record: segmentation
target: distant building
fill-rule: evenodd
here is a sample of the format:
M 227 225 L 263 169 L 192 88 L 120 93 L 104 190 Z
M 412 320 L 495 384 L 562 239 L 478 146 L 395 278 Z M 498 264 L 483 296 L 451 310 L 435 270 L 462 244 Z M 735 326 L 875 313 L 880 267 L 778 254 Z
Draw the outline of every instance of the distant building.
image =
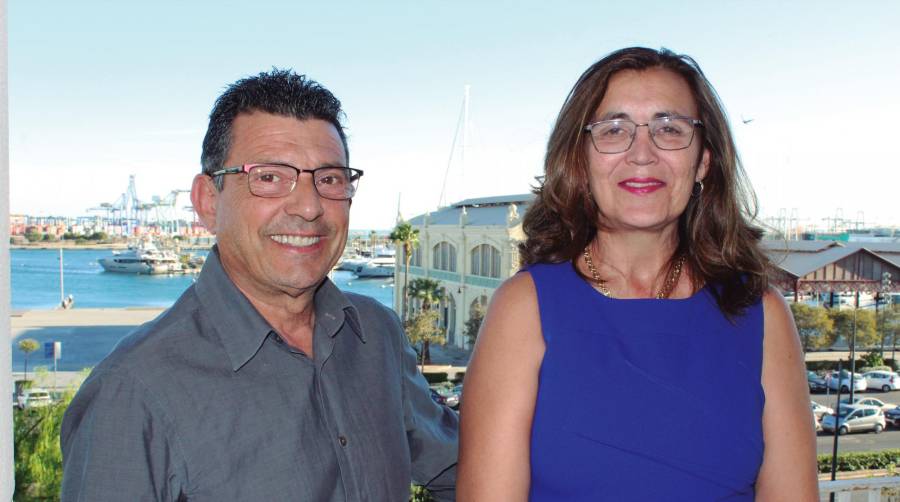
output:
M 411 255 L 410 281 L 423 277 L 438 281 L 444 289 L 445 299 L 440 309 L 441 323 L 446 332 L 448 344 L 462 348 L 469 348 L 464 335 L 464 327 L 476 302 L 486 306 L 493 293 L 505 279 L 517 272 L 520 265 L 517 246 L 525 237 L 522 228 L 522 217 L 534 198 L 532 193 L 468 199 L 408 220 L 419 232 L 419 243 Z M 857 242 L 764 240 L 761 245 L 775 266 L 770 280 L 784 292 L 792 294 L 796 302 L 801 295 L 829 293 L 829 303 L 835 303 L 836 294 L 858 291 L 866 294 L 897 295 L 900 289 L 900 244 L 892 238 Z M 402 314 L 405 257 L 399 248 L 395 278 L 394 310 Z M 884 273 L 889 273 L 893 283 L 885 292 L 882 283 Z M 411 312 L 419 308 L 412 299 Z
M 419 243 L 411 255 L 410 281 L 423 277 L 438 281 L 445 290 L 445 299 L 440 311 L 442 325 L 446 331 L 448 344 L 462 348 L 469 348 L 464 333 L 465 322 L 471 317 L 471 310 L 478 302 L 484 307 L 501 282 L 518 271 L 519 265 L 517 246 L 524 238 L 521 222 L 525 211 L 535 197 L 531 194 L 514 195 L 468 199 L 413 218 L 408 222 L 419 231 Z M 402 312 L 405 257 L 399 248 L 395 277 L 394 307 L 398 314 Z M 412 305 L 412 310 L 416 310 L 419 305 Z
M 817 298 L 826 294 L 830 306 L 840 305 L 839 294 L 864 294 L 871 297 L 900 293 L 900 242 L 843 242 L 824 240 L 810 240 L 790 241 L 774 240 L 763 240 L 762 245 L 773 265 L 770 282 L 786 294 L 791 292 L 796 302 L 803 296 L 811 295 Z

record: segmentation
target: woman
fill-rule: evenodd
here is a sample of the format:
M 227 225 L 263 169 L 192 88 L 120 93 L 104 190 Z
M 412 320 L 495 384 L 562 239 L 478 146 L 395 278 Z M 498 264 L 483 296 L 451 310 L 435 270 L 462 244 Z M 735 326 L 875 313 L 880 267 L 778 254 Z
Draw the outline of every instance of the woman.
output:
M 543 182 L 522 224 L 528 239 L 519 247 L 524 269 L 504 283 L 493 296 L 469 369 L 462 409 L 458 496 L 461 501 L 692 500 L 817 500 L 815 449 L 801 350 L 791 315 L 781 295 L 766 285 L 766 258 L 757 245 L 762 233 L 750 224 L 752 193 L 746 183 L 726 119 L 716 94 L 692 58 L 663 51 L 629 47 L 611 54 L 590 67 L 575 85 L 562 108 L 549 141 Z

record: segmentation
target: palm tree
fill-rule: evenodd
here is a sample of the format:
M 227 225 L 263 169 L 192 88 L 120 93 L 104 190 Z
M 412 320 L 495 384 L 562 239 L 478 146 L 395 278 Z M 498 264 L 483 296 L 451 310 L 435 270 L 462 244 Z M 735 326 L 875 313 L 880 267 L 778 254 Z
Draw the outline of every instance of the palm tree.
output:
M 415 278 L 409 285 L 409 296 L 420 299 L 422 303 L 422 309 L 425 311 L 430 311 L 432 306 L 438 305 L 444 298 L 444 289 L 437 280 L 425 278 Z M 422 342 L 422 353 L 423 361 L 430 361 L 430 350 L 429 352 L 430 343 L 427 339 Z
M 408 292 L 409 272 L 412 251 L 419 243 L 418 236 L 420 230 L 412 228 L 411 224 L 401 219 L 390 234 L 390 239 L 397 244 L 402 246 L 405 261 L 404 278 L 403 295 L 402 318 L 405 322 L 408 318 L 409 290 Z
M 25 356 L 24 375 L 25 382 L 29 381 L 28 380 L 27 375 L 27 368 L 29 355 L 39 349 L 40 346 L 38 341 L 30 338 L 22 340 L 18 342 L 17 346 L 19 350 L 23 352 Z

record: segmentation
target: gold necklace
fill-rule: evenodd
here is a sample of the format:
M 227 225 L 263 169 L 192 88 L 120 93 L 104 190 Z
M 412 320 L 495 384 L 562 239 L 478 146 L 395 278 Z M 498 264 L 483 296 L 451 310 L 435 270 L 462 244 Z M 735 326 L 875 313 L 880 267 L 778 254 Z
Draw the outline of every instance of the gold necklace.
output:
M 655 296 L 656 299 L 665 299 L 669 297 L 680 276 L 685 260 L 685 255 L 680 255 L 676 260 L 662 287 L 658 290 Z M 605 281 L 601 280 L 597 271 L 593 263 L 590 251 L 590 244 L 584 249 L 584 258 L 590 272 L 593 280 L 601 294 L 611 298 L 613 297 Z

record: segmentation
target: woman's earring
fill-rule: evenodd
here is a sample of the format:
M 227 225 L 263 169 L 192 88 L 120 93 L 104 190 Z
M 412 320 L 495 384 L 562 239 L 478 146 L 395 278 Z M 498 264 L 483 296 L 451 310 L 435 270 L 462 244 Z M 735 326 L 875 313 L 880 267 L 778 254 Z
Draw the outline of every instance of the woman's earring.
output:
M 691 193 L 692 197 L 698 197 L 702 194 L 704 187 L 704 185 L 702 181 L 696 181 L 693 186 L 692 191 Z

